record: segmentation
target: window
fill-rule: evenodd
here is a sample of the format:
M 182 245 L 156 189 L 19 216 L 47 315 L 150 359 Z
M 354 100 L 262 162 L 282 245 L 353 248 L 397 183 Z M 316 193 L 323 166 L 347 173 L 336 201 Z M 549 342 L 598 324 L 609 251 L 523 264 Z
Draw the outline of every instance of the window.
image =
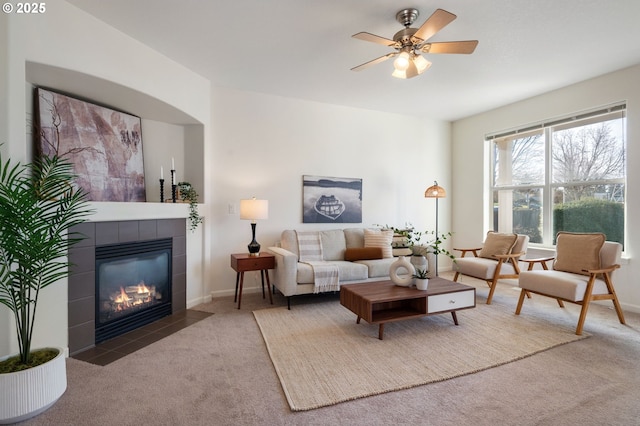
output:
M 537 124 L 526 128 L 487 136 L 487 140 L 491 145 L 491 169 L 492 173 L 491 192 L 493 196 L 493 228 L 501 232 L 514 232 L 529 235 L 531 243 L 554 245 L 557 231 L 585 232 L 604 232 L 609 240 L 624 243 L 626 172 L 626 104 L 618 104 L 607 108 L 579 115 Z

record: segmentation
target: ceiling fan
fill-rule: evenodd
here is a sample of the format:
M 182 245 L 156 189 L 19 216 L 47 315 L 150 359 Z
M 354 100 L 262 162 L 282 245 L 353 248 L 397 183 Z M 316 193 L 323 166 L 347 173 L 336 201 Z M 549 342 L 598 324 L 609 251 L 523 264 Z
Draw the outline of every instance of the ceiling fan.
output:
M 396 51 L 362 64 L 351 69 L 353 71 L 360 71 L 391 58 L 396 57 L 394 64 L 395 69 L 392 75 L 399 78 L 411 78 L 422 73 L 430 67 L 431 63 L 423 57 L 420 53 L 449 54 L 472 54 L 478 44 L 477 40 L 442 42 L 426 42 L 435 34 L 455 19 L 457 16 L 442 9 L 437 9 L 418 29 L 409 27 L 420 14 L 416 8 L 409 8 L 399 11 L 396 15 L 396 20 L 406 27 L 399 31 L 390 39 L 379 36 L 366 32 L 359 32 L 351 37 L 384 45 L 395 49 Z

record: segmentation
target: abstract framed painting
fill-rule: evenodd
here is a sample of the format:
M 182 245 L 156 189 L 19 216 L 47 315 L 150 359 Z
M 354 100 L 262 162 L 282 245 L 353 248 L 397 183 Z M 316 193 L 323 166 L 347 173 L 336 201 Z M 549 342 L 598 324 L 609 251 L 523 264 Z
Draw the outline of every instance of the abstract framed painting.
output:
M 43 88 L 36 88 L 36 94 L 38 137 L 37 149 L 40 155 L 67 157 L 74 165 L 74 171 L 78 177 L 76 183 L 87 192 L 89 201 L 102 201 L 141 202 L 146 201 L 141 125 L 140 117 L 72 97 Z
M 324 177 L 320 176 L 303 175 L 303 223 L 362 223 L 362 179 L 354 178 Z

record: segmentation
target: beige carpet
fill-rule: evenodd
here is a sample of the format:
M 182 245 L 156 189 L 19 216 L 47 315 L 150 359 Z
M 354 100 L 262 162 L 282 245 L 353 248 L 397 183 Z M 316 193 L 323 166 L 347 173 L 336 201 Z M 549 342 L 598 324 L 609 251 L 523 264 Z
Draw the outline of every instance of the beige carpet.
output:
M 498 305 L 478 304 L 476 308 L 457 312 L 460 326 L 455 326 L 450 313 L 385 324 L 384 340 L 378 340 L 378 326 L 366 323 L 356 324 L 356 316 L 336 301 L 294 306 L 289 311 L 285 307 L 253 311 L 290 407 L 294 411 L 308 410 L 359 398 L 436 382 L 476 372 L 524 358 L 556 346 L 579 340 L 585 336 L 576 336 L 572 328 L 545 320 L 544 310 L 515 317 L 513 309 Z

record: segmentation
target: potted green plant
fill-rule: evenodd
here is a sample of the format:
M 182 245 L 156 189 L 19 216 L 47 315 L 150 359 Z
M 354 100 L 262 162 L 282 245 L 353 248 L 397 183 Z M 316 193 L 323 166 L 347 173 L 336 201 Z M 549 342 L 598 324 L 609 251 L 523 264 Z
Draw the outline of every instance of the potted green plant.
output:
M 0 361 L 0 389 L 10 389 L 6 397 L 0 398 L 0 423 L 20 421 L 38 414 L 53 404 L 66 391 L 66 374 L 64 353 L 61 348 L 32 349 L 32 341 L 40 291 L 69 275 L 68 249 L 83 238 L 69 233 L 70 228 L 85 221 L 91 210 L 86 202 L 85 192 L 74 187 L 74 175 L 71 163 L 59 157 L 43 157 L 27 165 L 13 164 L 10 159 L 5 163 L 0 155 L 0 303 L 9 309 L 13 314 L 19 350 L 19 354 Z
M 416 267 L 415 272 L 412 276 L 415 280 L 416 288 L 419 290 L 427 290 L 428 286 L 429 278 L 429 271 L 426 269 L 421 269 L 417 268 Z
M 179 182 L 178 185 L 179 193 L 181 200 L 189 203 L 189 222 L 191 231 L 195 230 L 200 223 L 202 223 L 203 219 L 198 212 L 198 194 L 189 182 Z

